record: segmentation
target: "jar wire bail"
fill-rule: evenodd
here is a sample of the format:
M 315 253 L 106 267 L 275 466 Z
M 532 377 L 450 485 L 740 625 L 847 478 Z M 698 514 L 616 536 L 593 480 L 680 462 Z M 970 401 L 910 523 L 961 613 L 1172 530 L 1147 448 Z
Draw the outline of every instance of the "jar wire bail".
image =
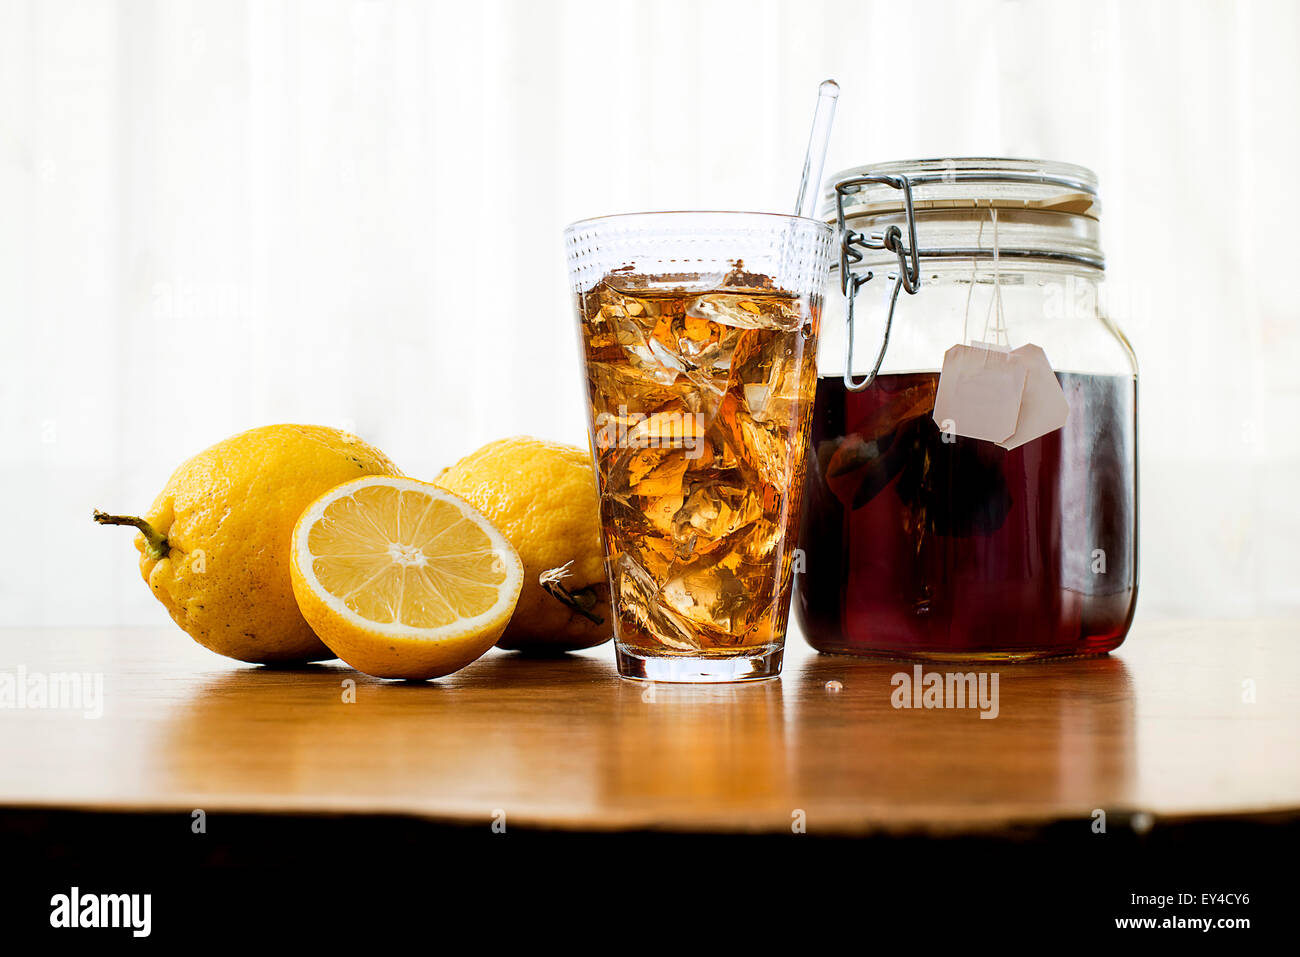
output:
M 921 279 L 911 179 L 904 175 L 882 175 L 854 177 L 835 183 L 837 226 L 840 233 L 840 284 L 846 303 L 847 354 L 843 380 L 848 391 L 859 392 L 869 387 L 877 376 L 887 351 L 892 324 L 900 290 L 914 294 L 920 289 Z M 870 270 L 859 276 L 852 273 L 851 266 L 862 261 L 864 249 L 888 250 L 896 254 L 898 263 L 880 348 L 871 372 L 861 382 L 855 382 L 852 374 L 854 351 L 854 306 L 858 289 L 874 276 Z M 847 226 L 844 206 L 845 198 L 870 183 L 887 185 L 902 191 L 908 236 L 904 245 L 902 230 L 896 225 L 891 225 L 878 235 L 869 235 L 850 230 Z

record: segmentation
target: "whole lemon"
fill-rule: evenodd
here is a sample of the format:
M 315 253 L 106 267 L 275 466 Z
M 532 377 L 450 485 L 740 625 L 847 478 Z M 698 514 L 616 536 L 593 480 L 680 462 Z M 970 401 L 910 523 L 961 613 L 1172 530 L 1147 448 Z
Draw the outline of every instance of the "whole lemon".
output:
M 575 447 L 524 436 L 503 439 L 489 444 L 444 470 L 434 482 L 470 503 L 501 531 L 518 553 L 524 565 L 524 583 L 513 617 L 496 645 L 510 650 L 561 651 L 592 647 L 612 638 L 608 580 L 605 573 L 595 478 L 588 451 Z M 545 574 L 550 585 L 538 580 Z
M 141 529 L 136 541 L 143 578 L 179 626 L 202 645 L 220 654 L 243 661 L 261 663 L 325 660 L 336 657 L 314 634 L 300 612 L 290 584 L 290 550 L 294 525 L 307 505 L 328 490 L 354 477 L 371 474 L 400 474 L 386 455 L 346 432 L 318 425 L 272 425 L 251 430 L 227 439 L 190 458 L 175 471 L 145 517 L 117 516 L 96 512 L 95 519 L 102 524 L 129 524 Z

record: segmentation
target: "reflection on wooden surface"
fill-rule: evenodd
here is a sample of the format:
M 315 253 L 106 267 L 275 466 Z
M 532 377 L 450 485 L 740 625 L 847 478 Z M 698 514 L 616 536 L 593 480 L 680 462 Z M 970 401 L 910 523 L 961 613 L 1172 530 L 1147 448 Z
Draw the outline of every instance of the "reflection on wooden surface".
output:
M 232 809 L 405 813 L 486 826 L 504 814 L 509 826 L 787 832 L 800 820 L 810 833 L 968 832 L 1141 810 L 1160 815 L 1236 814 L 1299 809 L 1300 647 L 1293 622 L 1139 626 L 1118 656 L 999 667 L 998 718 L 983 721 L 977 709 L 897 709 L 891 702 L 893 674 L 912 671 L 910 663 L 818 656 L 793 638 L 785 676 L 776 682 L 717 686 L 643 685 L 616 678 L 610 647 L 550 661 L 494 653 L 457 675 L 425 685 L 375 681 L 333 662 L 293 671 L 244 666 L 214 657 L 174 630 L 0 631 L 0 647 L 8 670 L 104 672 L 106 701 L 100 720 L 48 709 L 0 710 L 0 804 L 91 808 Z M 1258 689 L 1253 703 L 1242 694 L 1249 681 Z M 931 663 L 926 672 L 963 670 Z

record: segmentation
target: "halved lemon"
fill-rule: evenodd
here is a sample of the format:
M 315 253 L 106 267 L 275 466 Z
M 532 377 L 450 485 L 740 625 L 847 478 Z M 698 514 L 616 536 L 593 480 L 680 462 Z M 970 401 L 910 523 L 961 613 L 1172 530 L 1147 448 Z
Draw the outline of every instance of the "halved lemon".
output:
M 293 533 L 290 571 L 293 590 L 303 616 L 319 638 L 346 663 L 367 674 L 388 678 L 425 679 L 447 675 L 469 664 L 493 646 L 508 624 L 522 587 L 522 561 L 504 536 L 468 503 L 432 484 L 392 476 L 367 476 L 341 484 L 314 501 L 300 516 Z

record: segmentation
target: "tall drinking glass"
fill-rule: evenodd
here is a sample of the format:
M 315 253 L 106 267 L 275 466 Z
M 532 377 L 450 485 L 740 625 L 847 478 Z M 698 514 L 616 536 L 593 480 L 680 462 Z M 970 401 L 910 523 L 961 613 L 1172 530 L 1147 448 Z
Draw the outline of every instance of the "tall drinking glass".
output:
M 774 677 L 780 673 L 796 549 L 805 458 L 816 380 L 816 338 L 832 247 L 832 228 L 822 222 L 794 216 L 743 212 L 669 212 L 610 216 L 574 223 L 564 233 L 579 321 L 590 405 L 590 439 L 597 475 L 606 566 L 610 582 L 619 672 L 626 677 L 662 681 L 710 682 Z

